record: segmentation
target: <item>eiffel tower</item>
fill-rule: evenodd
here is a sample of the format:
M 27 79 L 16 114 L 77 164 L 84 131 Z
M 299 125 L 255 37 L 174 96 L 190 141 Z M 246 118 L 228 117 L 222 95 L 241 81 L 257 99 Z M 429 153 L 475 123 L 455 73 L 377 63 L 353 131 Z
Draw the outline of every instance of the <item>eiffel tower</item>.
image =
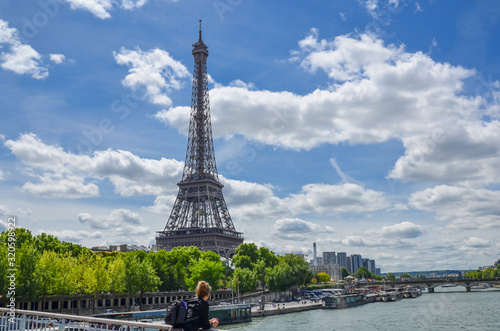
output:
M 193 46 L 194 62 L 189 130 L 185 164 L 181 181 L 178 183 L 179 191 L 169 218 L 163 231 L 157 231 L 156 246 L 161 249 L 170 250 L 175 247 L 182 246 L 195 246 L 204 251 L 213 251 L 224 257 L 229 258 L 234 254 L 235 250 L 243 241 L 243 234 L 236 231 L 225 202 L 222 192 L 223 185 L 219 182 L 214 150 L 210 114 L 207 71 L 208 46 L 202 41 L 201 23 L 200 19 L 199 39 Z

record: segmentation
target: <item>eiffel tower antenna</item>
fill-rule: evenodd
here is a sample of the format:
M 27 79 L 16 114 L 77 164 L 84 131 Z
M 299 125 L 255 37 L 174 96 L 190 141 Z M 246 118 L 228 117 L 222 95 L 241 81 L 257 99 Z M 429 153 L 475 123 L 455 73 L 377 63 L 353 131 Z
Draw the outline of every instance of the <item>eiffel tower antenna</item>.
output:
M 169 218 L 163 231 L 157 231 L 156 246 L 161 249 L 170 250 L 175 247 L 182 246 L 196 246 L 204 251 L 213 251 L 224 257 L 229 258 L 233 255 L 235 250 L 243 241 L 243 234 L 236 231 L 222 193 L 223 186 L 219 181 L 214 151 L 210 112 L 207 69 L 208 46 L 202 41 L 201 20 L 200 21 L 199 39 L 193 46 L 192 52 L 194 59 L 190 120 L 185 165 L 181 181 L 178 183 L 179 191 Z

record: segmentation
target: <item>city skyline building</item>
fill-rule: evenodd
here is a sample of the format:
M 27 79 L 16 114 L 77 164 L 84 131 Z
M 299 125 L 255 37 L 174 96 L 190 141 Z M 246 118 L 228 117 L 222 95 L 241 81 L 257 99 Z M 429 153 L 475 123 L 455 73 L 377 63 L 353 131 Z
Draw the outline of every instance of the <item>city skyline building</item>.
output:
M 359 268 L 363 266 L 361 254 L 351 254 L 350 257 L 351 272 L 349 273 L 356 273 L 356 272 Z
M 337 264 L 336 253 L 334 252 L 323 252 L 323 263 L 326 265 L 335 265 Z
M 337 255 L 337 264 L 341 267 L 346 267 L 347 269 L 347 253 L 345 252 L 338 252 Z

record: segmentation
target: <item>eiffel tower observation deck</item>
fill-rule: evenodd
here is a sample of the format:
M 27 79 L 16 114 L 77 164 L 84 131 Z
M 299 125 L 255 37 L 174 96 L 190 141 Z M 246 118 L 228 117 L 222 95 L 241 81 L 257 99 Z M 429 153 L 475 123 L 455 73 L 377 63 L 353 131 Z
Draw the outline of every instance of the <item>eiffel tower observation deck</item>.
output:
M 219 181 L 214 150 L 211 124 L 207 72 L 208 46 L 202 41 L 201 22 L 200 20 L 199 40 L 193 45 L 194 62 L 190 119 L 186 156 L 182 179 L 178 184 L 179 190 L 177 197 L 166 225 L 163 231 L 157 231 L 156 246 L 160 249 L 170 250 L 175 247 L 182 246 L 195 246 L 204 251 L 213 251 L 224 257 L 229 258 L 234 254 L 235 250 L 243 241 L 243 234 L 236 231 L 222 193 L 223 186 Z

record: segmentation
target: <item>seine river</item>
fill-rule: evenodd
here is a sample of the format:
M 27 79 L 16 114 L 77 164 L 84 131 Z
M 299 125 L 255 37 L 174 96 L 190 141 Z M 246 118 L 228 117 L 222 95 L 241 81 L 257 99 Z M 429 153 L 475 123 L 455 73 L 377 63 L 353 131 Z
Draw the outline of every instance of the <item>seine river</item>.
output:
M 297 313 L 256 318 L 250 323 L 219 327 L 223 330 L 259 331 L 304 330 L 312 331 L 327 330 L 457 330 L 500 330 L 500 290 L 466 293 L 464 287 L 452 288 L 437 288 L 435 293 L 425 293 L 416 299 L 405 299 L 395 302 L 378 302 L 347 309 L 335 310 L 327 310 L 321 309 Z

